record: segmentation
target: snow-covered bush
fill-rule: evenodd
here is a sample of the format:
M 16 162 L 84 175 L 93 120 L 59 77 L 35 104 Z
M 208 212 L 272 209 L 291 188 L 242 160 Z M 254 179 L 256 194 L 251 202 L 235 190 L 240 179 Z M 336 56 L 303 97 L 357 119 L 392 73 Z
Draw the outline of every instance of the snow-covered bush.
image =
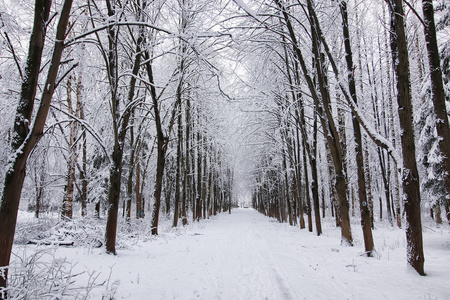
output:
M 76 299 L 90 299 L 90 295 L 93 290 L 103 288 L 105 283 L 97 284 L 98 273 L 87 274 L 74 272 L 74 264 L 70 262 L 65 258 L 56 258 L 54 254 L 55 250 L 51 248 L 32 250 L 30 256 L 25 249 L 20 256 L 16 254 L 15 258 L 9 268 L 8 279 L 8 287 L 0 292 L 7 293 L 9 299 Z M 75 279 L 80 276 L 87 276 L 87 280 L 85 280 L 83 285 L 77 285 Z M 108 293 L 112 295 L 115 293 Z

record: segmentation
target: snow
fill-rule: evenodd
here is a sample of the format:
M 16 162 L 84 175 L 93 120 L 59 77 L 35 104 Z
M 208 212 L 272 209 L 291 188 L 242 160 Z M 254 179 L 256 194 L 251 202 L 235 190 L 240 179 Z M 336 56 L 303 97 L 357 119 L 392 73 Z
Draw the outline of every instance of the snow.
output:
M 427 276 L 422 277 L 406 266 L 406 246 L 404 230 L 393 228 L 382 222 L 377 224 L 378 228 L 373 231 L 377 253 L 377 258 L 363 257 L 362 233 L 355 218 L 353 226 L 355 247 L 340 246 L 340 229 L 334 227 L 332 218 L 325 219 L 323 226 L 324 235 L 318 237 L 313 233 L 268 218 L 251 209 L 234 209 L 231 215 L 226 213 L 174 229 L 167 224 L 160 227 L 161 235 L 152 239 L 128 239 L 129 248 L 119 249 L 117 257 L 106 254 L 103 248 L 79 247 L 54 247 L 54 259 L 69 261 L 73 267 L 72 274 L 83 274 L 75 278 L 80 286 L 97 275 L 96 284 L 104 284 L 99 288 L 94 288 L 90 293 L 90 299 L 99 299 L 103 296 L 111 296 L 115 299 L 448 299 L 448 281 L 450 277 L 450 242 L 448 238 L 450 231 L 448 224 L 434 229 L 424 224 L 424 239 Z M 46 246 L 14 245 L 14 253 L 25 250 L 30 253 Z
M 247 13 L 257 20 L 258 20 L 257 15 L 257 13 L 252 9 L 242 0 L 234 0 L 234 2 L 238 5 Z

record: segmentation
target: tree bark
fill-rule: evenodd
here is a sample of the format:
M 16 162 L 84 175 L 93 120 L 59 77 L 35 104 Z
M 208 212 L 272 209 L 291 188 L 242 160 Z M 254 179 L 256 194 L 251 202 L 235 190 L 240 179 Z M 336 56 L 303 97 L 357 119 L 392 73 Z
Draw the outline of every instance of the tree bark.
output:
M 189 199 L 191 199 L 191 192 L 190 167 L 190 163 L 191 151 L 189 142 L 190 140 L 190 124 L 189 126 L 190 118 L 190 101 L 188 98 L 186 102 L 185 115 L 185 121 L 186 126 L 185 133 L 185 158 L 184 183 L 183 187 L 182 208 L 182 223 L 184 226 L 188 224 L 187 213 L 187 208 L 189 205 Z
M 335 169 L 335 185 L 340 207 L 341 235 L 341 240 L 343 244 L 353 245 L 353 240 L 351 230 L 349 212 L 349 204 L 346 190 L 347 188 L 345 172 L 343 168 L 343 162 L 345 158 L 343 155 L 339 137 L 330 108 L 330 100 L 329 93 L 327 89 L 327 82 L 326 75 L 323 69 L 322 60 L 319 50 L 318 39 L 317 34 L 319 34 L 316 21 L 314 9 L 311 0 L 307 1 L 311 25 L 315 30 L 316 34 L 312 35 L 313 43 L 313 51 L 315 59 L 315 66 L 319 77 L 317 77 L 321 96 L 321 102 L 317 95 L 311 78 L 308 79 L 308 72 L 305 64 L 303 58 L 298 58 L 302 66 L 303 72 L 308 84 L 310 90 L 313 96 L 318 114 L 322 124 L 322 128 L 331 152 Z M 298 52 L 301 51 L 297 46 Z
M 24 78 L 21 89 L 21 94 L 16 113 L 16 120 L 21 119 L 19 123 L 15 122 L 13 133 L 13 140 L 11 145 L 12 157 L 11 164 L 7 167 L 3 188 L 2 196 L 0 200 L 0 267 L 5 267 L 9 265 L 14 236 L 21 193 L 25 176 L 26 162 L 31 152 L 43 135 L 43 130 L 50 106 L 55 87 L 56 80 L 60 64 L 72 4 L 72 0 L 64 1 L 57 27 L 55 42 L 49 69 L 38 111 L 34 119 L 33 127 L 29 131 L 29 127 L 33 108 L 41 62 L 42 50 L 44 44 L 46 23 L 50 9 L 51 1 L 41 0 L 35 0 L 35 16 Z M 4 277 L 0 275 L 0 288 L 5 288 L 7 284 L 7 270 L 5 270 Z
M 374 245 L 371 227 L 372 225 L 370 211 L 367 199 L 366 184 L 365 180 L 364 167 L 363 146 L 360 125 L 355 115 L 352 119 L 355 139 L 355 148 L 357 171 L 358 191 L 358 195 L 360 207 L 361 221 L 365 247 L 365 252 L 367 256 L 371 256 L 374 249 Z M 346 60 L 350 95 L 356 105 L 357 102 L 356 87 L 353 69 L 354 69 L 352 53 L 350 41 L 350 35 L 348 25 L 347 2 L 344 0 L 340 2 L 340 9 L 343 22 L 343 28 L 344 44 L 346 55 Z
M 81 138 L 82 138 L 82 146 L 81 144 L 82 152 L 82 164 L 80 172 L 81 190 L 80 198 L 81 204 L 81 213 L 82 217 L 87 216 L 87 199 L 88 201 L 87 195 L 88 191 L 87 190 L 88 186 L 87 177 L 87 139 L 86 130 L 83 130 Z M 85 118 L 84 113 L 84 104 L 82 101 L 82 92 L 83 88 L 82 83 L 82 78 L 81 73 L 78 77 L 77 90 L 77 104 L 79 112 L 79 117 L 82 121 Z
M 314 209 L 316 229 L 316 232 L 319 237 L 322 233 L 322 230 L 320 214 L 319 193 L 318 181 L 317 160 L 317 134 L 318 132 L 317 115 L 315 112 L 314 116 L 313 137 L 313 145 L 312 154 L 310 157 L 312 177 L 311 188 L 313 196 Z
M 177 133 L 177 146 L 176 167 L 175 190 L 175 199 L 174 208 L 173 227 L 178 227 L 179 210 L 179 206 L 181 194 L 181 174 L 182 170 L 181 165 L 183 135 L 182 124 L 181 100 L 182 79 L 180 80 L 177 89 L 178 112 L 177 123 L 178 128 Z
M 403 0 L 389 0 L 392 27 L 395 31 L 391 33 L 391 47 L 397 81 L 397 91 L 398 113 L 402 132 L 401 139 L 403 158 L 403 174 L 402 183 L 404 194 L 405 210 L 406 216 L 407 262 L 421 275 L 425 275 L 424 268 L 424 259 L 423 246 L 420 201 L 420 185 L 416 159 L 413 122 L 413 117 L 409 62 L 404 20 L 403 4 Z
M 151 226 L 151 231 L 152 235 L 157 235 L 158 233 L 159 214 L 160 210 L 161 202 L 162 185 L 164 170 L 165 163 L 166 143 L 167 137 L 165 137 L 163 132 L 162 127 L 159 109 L 158 99 L 156 93 L 156 89 L 154 83 L 153 73 L 152 66 L 149 59 L 150 57 L 148 53 L 149 52 L 145 52 L 146 68 L 150 84 L 150 91 L 153 103 L 155 122 L 157 134 L 157 161 L 156 176 L 154 196 L 155 200 L 152 211 Z
M 106 252 L 116 255 L 116 250 L 115 248 L 116 242 L 117 222 L 120 197 L 124 147 L 126 135 L 130 118 L 132 114 L 132 107 L 125 108 L 121 116 L 120 111 L 120 101 L 118 93 L 117 46 L 117 33 L 113 24 L 107 27 L 108 39 L 108 74 L 111 93 L 111 108 L 113 117 L 114 145 L 112 156 L 112 164 L 110 168 L 110 178 L 108 194 L 108 213 L 105 237 Z M 141 45 L 144 41 L 142 28 L 140 28 L 140 33 L 136 43 L 135 59 L 132 72 L 133 76 L 131 76 L 128 94 L 128 105 L 132 102 L 135 94 L 136 78 L 140 68 L 140 63 L 142 55 L 141 49 Z M 107 0 L 108 15 L 111 19 L 116 14 L 115 9 L 115 3 Z M 132 191 L 128 190 L 129 194 Z
M 429 68 L 431 80 L 431 87 L 433 106 L 436 117 L 436 128 L 439 138 L 439 148 L 443 155 L 443 159 L 442 163 L 444 168 L 444 183 L 446 188 L 447 202 L 450 197 L 450 130 L 447 112 L 441 65 L 437 42 L 436 31 L 434 19 L 434 15 L 433 0 L 422 0 L 422 4 L 424 23 L 424 29 L 426 45 L 428 54 Z
M 76 151 L 75 142 L 76 137 L 77 133 L 78 122 L 72 121 L 69 126 L 69 136 L 68 147 L 69 155 L 67 159 L 67 183 L 65 187 L 65 195 L 64 195 L 61 213 L 61 217 L 63 220 L 72 219 L 73 211 L 73 202 L 74 192 L 76 159 L 77 155 Z M 68 111 L 70 115 L 74 114 L 72 103 L 72 76 L 69 76 L 66 89 L 67 93 L 67 101 Z

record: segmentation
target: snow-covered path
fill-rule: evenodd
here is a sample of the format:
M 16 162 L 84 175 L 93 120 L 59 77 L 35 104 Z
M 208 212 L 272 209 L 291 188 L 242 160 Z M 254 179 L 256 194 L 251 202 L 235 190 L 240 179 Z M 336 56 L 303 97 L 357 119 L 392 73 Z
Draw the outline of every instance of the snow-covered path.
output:
M 421 277 L 406 267 L 404 231 L 379 224 L 380 228 L 374 231 L 375 243 L 380 257 L 368 258 L 360 255 L 362 251 L 360 228 L 353 224 L 355 247 L 346 247 L 339 245 L 340 230 L 335 228 L 330 220 L 323 222 L 324 234 L 318 237 L 314 234 L 263 216 L 252 209 L 234 209 L 231 215 L 224 213 L 212 218 L 174 229 L 162 226 L 159 236 L 148 241 L 139 241 L 125 249 L 119 249 L 117 256 L 106 255 L 103 250 L 83 247 L 71 248 L 57 247 L 55 257 L 64 257 L 75 264 L 74 273 L 99 274 L 96 283 L 107 282 L 102 288 L 91 291 L 92 299 L 101 299 L 106 290 L 117 299 L 260 299 L 448 299 L 448 283 L 450 279 L 450 242 L 448 238 L 449 227 L 424 233 L 427 276 Z M 84 281 L 81 276 L 76 280 Z

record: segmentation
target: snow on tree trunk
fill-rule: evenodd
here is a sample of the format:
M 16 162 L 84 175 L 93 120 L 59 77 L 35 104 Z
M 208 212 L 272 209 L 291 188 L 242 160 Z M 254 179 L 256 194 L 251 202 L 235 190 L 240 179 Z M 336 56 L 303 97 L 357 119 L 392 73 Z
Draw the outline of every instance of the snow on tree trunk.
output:
M 51 1 L 37 0 L 35 4 L 35 17 L 26 66 L 25 79 L 22 84 L 21 96 L 16 113 L 16 120 L 20 118 L 22 126 L 15 123 L 13 131 L 12 151 L 6 173 L 0 204 L 0 267 L 5 267 L 9 265 L 15 230 L 19 205 L 25 174 L 26 162 L 31 152 L 42 136 L 45 123 L 54 91 L 62 54 L 64 47 L 64 42 L 72 4 L 72 0 L 64 0 L 56 32 L 56 36 L 51 61 L 38 110 L 34 118 L 34 122 L 30 122 L 39 74 L 43 44 L 44 45 L 46 21 L 49 15 Z M 4 275 L 0 277 L 0 288 L 6 287 L 7 281 L 7 268 Z M 31 130 L 28 128 L 31 123 Z
M 434 14 L 433 1 L 431 0 L 423 0 L 422 4 L 424 24 L 424 31 L 429 63 L 429 68 L 431 80 L 431 87 L 433 107 L 436 115 L 436 121 L 435 125 L 439 139 L 439 148 L 443 155 L 443 159 L 442 163 L 444 168 L 443 174 L 447 197 L 450 198 L 450 128 L 448 118 L 443 82 L 442 71 L 437 42 Z
M 354 115 L 352 119 L 353 123 L 355 141 L 355 147 L 357 171 L 358 189 L 358 195 L 360 207 L 361 221 L 365 247 L 365 252 L 368 256 L 372 256 L 372 252 L 374 249 L 374 245 L 371 227 L 371 215 L 367 197 L 364 167 L 363 146 L 359 122 Z M 353 69 L 354 68 L 353 61 L 348 24 L 347 7 L 347 3 L 345 0 L 340 2 L 340 7 L 343 24 L 343 29 L 344 43 L 346 55 L 347 69 L 350 95 L 355 103 L 357 104 L 356 87 Z
M 391 48 L 395 69 L 395 73 L 397 80 L 397 92 L 398 112 L 402 134 L 401 135 L 401 142 L 403 157 L 403 175 L 402 180 L 406 217 L 407 259 L 408 263 L 421 275 L 425 275 L 421 218 L 419 179 L 417 167 L 413 123 L 413 117 L 409 62 L 404 20 L 403 4 L 403 0 L 390 0 L 391 25 L 395 32 L 391 32 Z

